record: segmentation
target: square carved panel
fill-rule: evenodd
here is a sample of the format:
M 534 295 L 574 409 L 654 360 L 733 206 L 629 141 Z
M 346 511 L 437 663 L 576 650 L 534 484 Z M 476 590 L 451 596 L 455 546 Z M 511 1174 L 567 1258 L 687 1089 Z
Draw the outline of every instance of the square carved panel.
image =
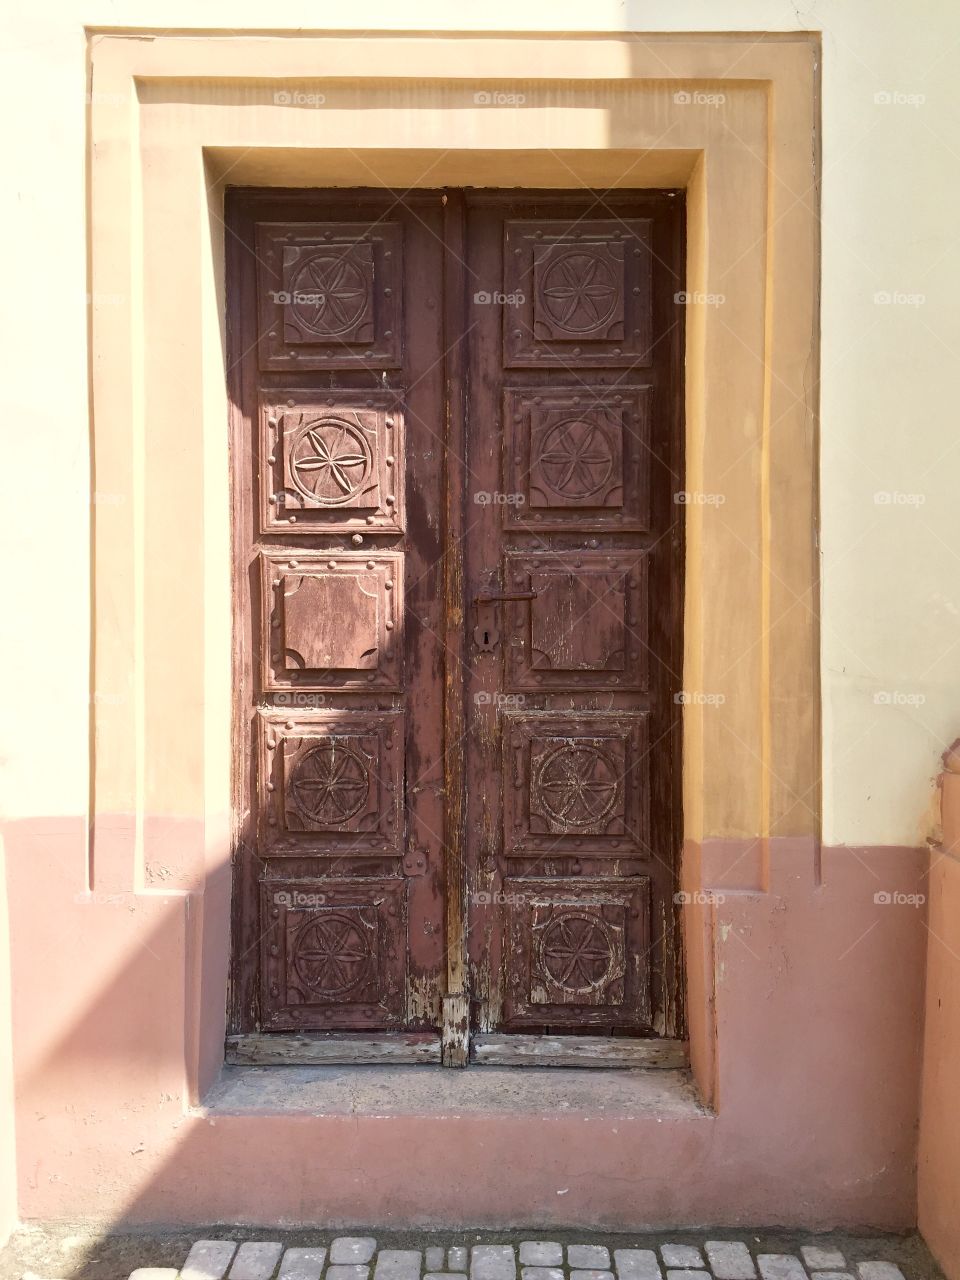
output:
M 332 222 L 314 223 L 259 224 L 257 234 L 259 311 L 259 363 L 264 370 L 338 369 L 356 366 L 395 367 L 401 364 L 402 272 L 402 231 L 397 223 Z
M 505 523 L 510 527 L 561 530 L 566 528 L 644 530 L 650 528 L 650 387 L 581 385 L 571 388 L 543 387 L 506 390 L 504 409 L 504 490 L 523 499 L 503 505 Z
M 513 602 L 505 606 L 508 618 L 506 671 L 509 688 L 520 690 L 644 690 L 648 688 L 647 617 L 647 552 L 622 550 L 608 552 L 574 550 L 533 554 L 509 553 L 505 558 L 503 582 L 507 591 L 536 593 L 533 599 Z
M 651 1017 L 650 966 L 650 881 L 646 876 L 627 880 L 526 878 L 504 880 L 510 942 L 506 967 L 505 1026 L 518 1028 L 533 1025 L 565 1026 L 604 1025 L 637 1028 L 648 1026 Z
M 650 784 L 648 712 L 621 710 L 615 713 L 506 713 L 504 720 L 504 853 L 505 857 L 564 856 L 650 857 L 649 836 Z
M 404 730 L 403 714 L 344 710 L 293 714 L 282 711 L 259 712 L 259 776 L 260 853 L 271 856 L 339 856 L 365 853 L 398 857 L 402 851 Z
M 403 532 L 403 420 L 395 394 L 379 392 L 308 392 L 293 389 L 263 394 L 260 408 L 261 424 L 260 510 L 262 531 L 333 532 L 362 528 L 393 533 Z
M 401 553 L 320 552 L 297 550 L 262 552 L 263 646 L 263 686 L 266 691 L 296 688 L 304 690 L 346 689 L 399 691 L 401 676 L 401 630 L 403 590 Z
M 261 881 L 262 973 L 262 1024 L 265 1029 L 357 1029 L 390 1027 L 403 1020 L 405 1001 L 405 883 L 401 879 L 352 881 L 314 879 Z
M 522 297 L 520 304 L 504 310 L 504 361 L 507 367 L 616 367 L 652 364 L 651 224 L 648 219 L 599 219 L 578 221 L 514 220 L 505 223 L 504 294 Z

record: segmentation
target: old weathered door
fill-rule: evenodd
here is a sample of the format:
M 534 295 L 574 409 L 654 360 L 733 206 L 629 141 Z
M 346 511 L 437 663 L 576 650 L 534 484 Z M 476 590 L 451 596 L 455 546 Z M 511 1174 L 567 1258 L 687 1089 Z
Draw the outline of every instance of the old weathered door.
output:
M 437 1058 L 444 955 L 443 646 L 441 514 L 437 497 L 444 489 L 442 297 L 442 204 L 434 192 L 397 201 L 380 193 L 238 194 L 228 205 L 229 354 L 234 408 L 235 532 L 237 575 L 239 812 L 242 816 L 235 895 L 233 1031 L 347 1033 L 334 1048 L 342 1054 Z
M 233 193 L 228 202 L 228 357 L 233 414 L 238 816 L 230 1054 L 242 1061 L 440 1061 L 446 1062 L 543 1060 L 549 1036 L 591 1034 L 576 1059 L 616 1059 L 615 1037 L 674 1036 L 678 1030 L 673 894 L 677 849 L 680 572 L 680 312 L 682 217 L 675 195 L 593 196 L 267 191 Z
M 571 1046 L 542 1041 L 543 1034 L 591 1033 L 596 1039 L 577 1046 L 578 1059 L 610 1060 L 618 1049 L 601 1037 L 677 1033 L 674 893 L 678 829 L 681 574 L 679 362 L 682 345 L 681 209 L 674 194 L 642 198 L 607 195 L 469 196 L 466 239 L 471 292 L 467 413 L 469 515 L 464 518 L 468 603 L 467 890 L 475 1058 L 492 1062 L 558 1060 Z

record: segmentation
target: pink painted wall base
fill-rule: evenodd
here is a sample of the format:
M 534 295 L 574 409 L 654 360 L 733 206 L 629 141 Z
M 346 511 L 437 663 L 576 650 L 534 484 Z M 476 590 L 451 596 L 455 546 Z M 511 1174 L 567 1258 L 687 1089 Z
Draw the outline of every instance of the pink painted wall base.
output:
M 87 1219 L 123 1224 L 212 1222 L 507 1226 L 515 1223 L 622 1226 L 707 1223 L 910 1228 L 916 1221 L 916 1137 L 920 1063 L 924 929 L 925 853 L 909 848 L 826 849 L 819 884 L 809 841 L 772 841 L 763 846 L 768 890 L 726 890 L 686 908 L 690 996 L 691 1039 L 712 1042 L 716 1114 L 690 1103 L 657 1109 L 638 1075 L 635 1107 L 617 1083 L 615 1108 L 597 1108 L 574 1092 L 566 1111 L 534 1100 L 526 1110 L 515 1105 L 451 1106 L 448 1081 L 437 1107 L 415 1111 L 405 1099 L 403 1079 L 350 1115 L 319 1105 L 252 1104 L 191 1110 L 191 1087 L 203 1059 L 216 1060 L 223 1033 L 223 988 L 203 954 L 226 955 L 226 897 L 201 913 L 201 894 L 78 895 L 74 874 L 83 831 L 79 823 L 19 823 L 8 830 L 20 1212 L 26 1220 Z M 269 1075 L 274 1097 L 293 1076 Z M 468 1090 L 475 1067 L 455 1077 Z
M 918 1224 L 930 1248 L 951 1280 L 960 1277 L 960 1050 L 960 756 L 956 744 L 945 756 L 946 772 L 941 776 L 942 843 L 930 852 L 924 1048 L 918 1174 Z

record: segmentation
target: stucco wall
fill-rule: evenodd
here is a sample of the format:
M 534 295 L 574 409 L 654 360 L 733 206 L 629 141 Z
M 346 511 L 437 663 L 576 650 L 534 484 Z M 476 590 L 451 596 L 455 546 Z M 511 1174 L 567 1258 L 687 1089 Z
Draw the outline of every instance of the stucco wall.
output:
M 946 210 L 956 181 L 954 140 L 960 116 L 950 49 L 960 36 L 960 11 L 942 0 L 911 6 L 855 0 L 814 3 L 676 3 L 530 3 L 496 0 L 469 15 L 477 30 L 823 30 L 822 459 L 824 842 L 917 845 L 929 831 L 938 758 L 960 719 L 960 679 L 955 658 L 960 632 L 953 494 L 958 441 L 951 413 L 953 353 L 960 342 L 955 290 L 960 251 Z M 20 622 L 3 637 L 6 669 L 12 672 L 2 732 L 2 800 L 6 813 L 79 815 L 85 811 L 87 762 L 88 466 L 84 148 L 85 24 L 175 30 L 198 25 L 197 9 L 185 1 L 59 3 L 5 17 L 3 97 L 11 128 L 7 152 L 12 198 L 2 210 L 8 246 L 40 245 L 39 252 L 12 252 L 6 259 L 5 351 L 15 376 L 4 389 L 7 423 L 4 519 L 15 563 L 32 582 Z M 398 23 L 396 4 L 361 3 L 351 7 L 238 2 L 204 7 L 203 27 L 385 30 Z M 401 10 L 407 28 L 458 30 L 464 15 L 448 5 L 411 0 Z M 55 588 L 37 569 L 55 563 Z
M 960 593 L 955 538 L 956 453 L 960 450 L 951 406 L 960 315 L 955 305 L 958 251 L 950 209 L 958 186 L 954 141 L 959 105 L 951 49 L 960 38 L 960 13 L 944 1 L 905 7 L 871 0 L 829 0 L 827 3 L 551 3 L 496 0 L 469 13 L 470 22 L 488 30 L 823 30 L 822 552 L 823 557 L 823 841 L 828 845 L 919 846 L 931 828 L 938 755 L 960 722 Z M 0 719 L 0 804 L 6 817 L 44 823 L 50 840 L 16 845 L 19 892 L 36 894 L 19 962 L 21 979 L 38 963 L 27 948 L 41 922 L 44 884 L 56 882 L 61 892 L 84 891 L 90 721 L 89 490 L 84 27 L 458 29 L 464 13 L 446 4 L 208 4 L 201 13 L 186 1 L 54 4 L 6 18 L 3 77 L 10 196 L 2 209 L 8 306 L 2 309 L 7 375 L 2 510 L 12 566 L 11 625 L 2 635 L 6 714 Z M 105 989 L 121 954 L 88 957 L 91 970 L 80 985 L 96 1009 L 97 976 Z M 105 1021 L 77 1048 L 90 1057 L 128 1030 Z M 182 994 L 172 974 L 164 1005 L 171 1017 Z M 175 1060 L 161 1079 L 164 1090 L 180 1071 Z M 70 966 L 54 966 L 60 983 L 70 983 Z M 957 1195 L 939 1181 L 928 1195 Z

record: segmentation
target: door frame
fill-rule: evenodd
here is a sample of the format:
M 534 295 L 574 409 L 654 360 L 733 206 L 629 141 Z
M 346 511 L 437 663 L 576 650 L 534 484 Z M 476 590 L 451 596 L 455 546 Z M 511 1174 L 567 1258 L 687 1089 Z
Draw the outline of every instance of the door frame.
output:
M 717 1020 L 716 892 L 768 894 L 777 848 L 803 849 L 817 875 L 820 822 L 817 501 L 820 42 L 816 35 L 619 34 L 579 37 L 387 34 L 361 41 L 338 35 L 247 37 L 154 33 L 146 40 L 104 30 L 90 33 L 91 375 L 94 466 L 100 500 L 94 514 L 92 773 L 88 883 L 101 892 L 178 892 L 197 902 L 184 932 L 186 1077 L 190 1096 L 200 1096 L 222 1065 L 229 928 L 229 862 L 233 836 L 230 753 L 224 734 L 231 702 L 229 557 L 223 338 L 223 193 L 226 185 L 360 185 L 374 172 L 395 185 L 535 184 L 568 188 L 571 168 L 589 185 L 684 185 L 688 191 L 687 476 L 696 493 L 726 492 L 726 509 L 690 506 L 687 527 L 685 686 L 692 694 L 724 693 L 724 705 L 691 699 L 684 707 L 684 908 L 691 1064 L 704 1096 L 715 1097 L 723 1035 Z M 323 118 L 251 96 L 250 83 L 262 94 L 328 90 Z M 478 83 L 517 89 L 525 101 L 495 107 L 472 98 Z M 179 835 L 158 874 L 148 852 L 174 825 Z M 165 622 L 171 589 L 181 602 L 178 627 Z M 318 81 L 317 67 L 337 66 L 337 80 Z

